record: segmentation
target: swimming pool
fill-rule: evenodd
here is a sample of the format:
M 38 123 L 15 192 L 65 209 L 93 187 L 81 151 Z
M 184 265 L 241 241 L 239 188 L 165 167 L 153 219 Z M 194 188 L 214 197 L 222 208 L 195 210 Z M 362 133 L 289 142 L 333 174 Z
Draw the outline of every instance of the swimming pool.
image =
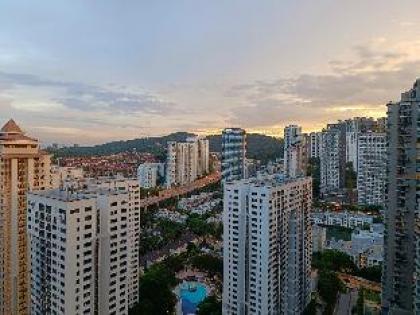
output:
M 183 315 L 195 314 L 198 304 L 202 302 L 206 298 L 208 293 L 207 291 L 207 287 L 203 284 L 199 282 L 184 282 L 180 285 L 179 289 L 182 306 L 182 311 Z

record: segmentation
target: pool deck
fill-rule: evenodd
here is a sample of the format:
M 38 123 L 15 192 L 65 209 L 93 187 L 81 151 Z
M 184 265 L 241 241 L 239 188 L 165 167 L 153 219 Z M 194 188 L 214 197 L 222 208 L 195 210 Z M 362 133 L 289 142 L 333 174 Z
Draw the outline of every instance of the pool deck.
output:
M 187 281 L 185 280 L 179 284 L 174 290 L 175 295 L 176 294 L 178 301 L 176 307 L 176 314 L 179 315 L 190 315 L 188 314 L 183 313 L 183 308 L 181 292 L 182 286 L 188 283 L 197 283 L 201 285 L 205 288 L 206 291 L 203 300 L 208 296 L 210 295 L 211 291 L 211 289 L 206 283 L 198 281 Z M 197 305 L 200 303 L 195 304 L 194 302 L 190 301 L 190 303 Z

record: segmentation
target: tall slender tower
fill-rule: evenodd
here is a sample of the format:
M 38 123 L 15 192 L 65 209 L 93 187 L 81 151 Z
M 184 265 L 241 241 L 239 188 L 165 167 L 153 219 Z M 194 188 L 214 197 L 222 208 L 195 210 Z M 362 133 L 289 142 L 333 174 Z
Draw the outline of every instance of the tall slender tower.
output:
M 246 134 L 245 130 L 238 128 L 225 128 L 222 133 L 222 181 L 224 182 L 234 180 L 239 180 L 245 178 L 245 168 L 246 146 Z
M 326 129 L 323 130 L 322 134 L 321 147 L 320 162 L 321 184 L 320 189 L 323 196 L 327 195 L 330 193 L 335 193 L 339 191 L 339 189 L 344 187 L 345 164 L 346 154 L 346 146 L 345 148 L 346 140 L 345 125 L 342 121 L 334 124 L 328 124 Z
M 27 191 L 32 190 L 42 190 L 51 187 L 51 177 L 50 156 L 40 151 L 38 141 L 25 135 L 19 127 L 13 120 L 9 120 L 0 131 L 0 256 L 0 314 L 4 315 L 15 314 L 28 314 L 30 297 L 29 293 L 30 275 L 29 257 L 28 253 L 26 224 L 27 220 Z
M 357 168 L 357 180 L 358 202 L 359 204 L 380 205 L 384 205 L 386 180 L 386 162 L 387 158 L 386 137 L 385 133 L 367 132 L 358 134 L 357 147 L 358 145 L 357 156 L 358 163 Z
M 387 130 L 388 140 L 388 190 L 386 203 L 385 220 L 386 229 L 385 238 L 385 255 L 382 282 L 382 302 L 384 314 L 420 314 L 420 308 L 420 193 L 420 151 L 419 147 L 420 139 L 419 127 L 420 121 L 420 78 L 411 90 L 402 94 L 400 102 L 388 104 L 388 126 Z

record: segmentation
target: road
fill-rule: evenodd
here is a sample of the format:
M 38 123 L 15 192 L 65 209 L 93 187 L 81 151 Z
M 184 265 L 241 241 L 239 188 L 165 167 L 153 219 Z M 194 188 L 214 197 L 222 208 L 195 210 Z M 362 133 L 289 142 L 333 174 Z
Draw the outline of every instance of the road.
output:
M 381 291 L 381 287 L 380 283 L 373 282 L 365 279 L 346 274 L 342 273 L 338 273 L 338 277 L 345 283 L 346 287 L 351 288 L 360 288 L 360 287 L 376 292 L 380 293 Z
M 218 182 L 221 178 L 220 172 L 215 172 L 203 178 L 199 179 L 188 185 L 178 187 L 174 187 L 160 192 L 159 196 L 155 196 L 147 198 L 141 200 L 141 207 L 147 207 L 158 203 L 171 198 L 176 197 L 187 194 L 195 190 L 203 188 L 211 184 Z
M 358 296 L 358 290 L 354 289 L 355 290 L 352 290 L 348 293 L 344 294 L 340 294 L 334 311 L 334 315 L 352 315 L 352 310 L 355 305 L 356 305 Z

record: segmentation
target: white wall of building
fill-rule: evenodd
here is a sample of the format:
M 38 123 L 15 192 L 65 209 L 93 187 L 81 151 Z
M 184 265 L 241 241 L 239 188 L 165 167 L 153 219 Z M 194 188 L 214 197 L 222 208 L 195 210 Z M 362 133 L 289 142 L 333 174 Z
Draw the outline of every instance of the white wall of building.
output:
M 225 183 L 224 194 L 224 212 L 223 216 L 224 230 L 224 267 L 223 314 L 245 314 L 246 308 L 249 314 L 299 314 L 310 300 L 310 293 L 311 230 L 310 219 L 312 189 L 310 177 L 287 182 L 278 180 L 274 175 L 263 179 L 250 179 Z

